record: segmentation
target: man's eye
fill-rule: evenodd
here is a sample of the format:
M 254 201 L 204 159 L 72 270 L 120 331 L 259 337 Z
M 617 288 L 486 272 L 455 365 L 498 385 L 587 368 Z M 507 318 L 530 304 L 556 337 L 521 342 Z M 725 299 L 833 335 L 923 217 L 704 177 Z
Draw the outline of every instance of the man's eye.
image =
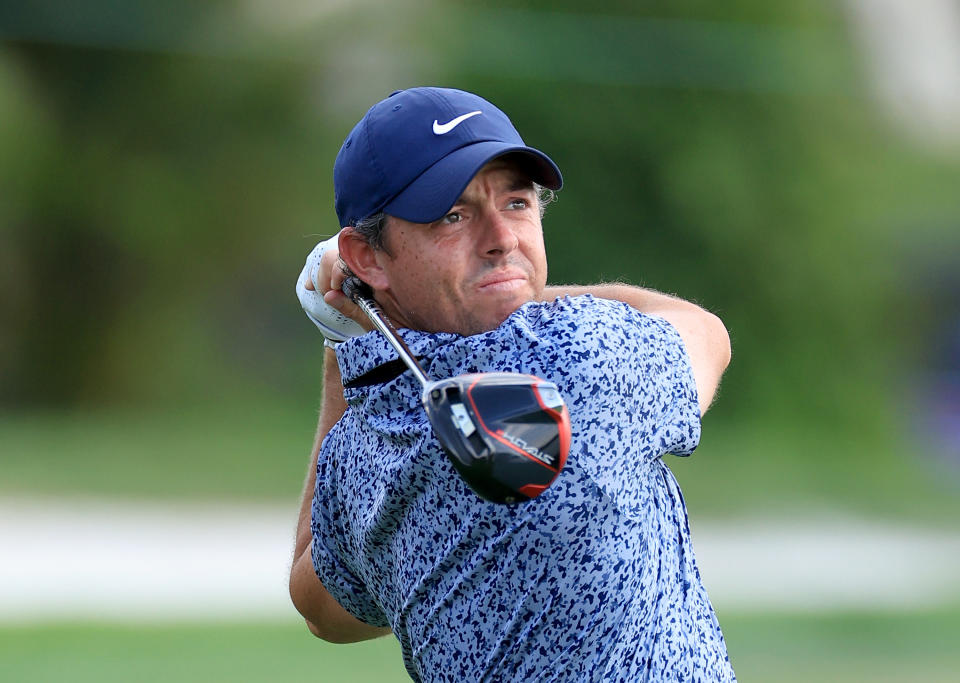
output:
M 441 222 L 445 224 L 451 224 L 460 222 L 462 219 L 460 212 L 451 212 L 442 218 Z
M 514 199 L 510 201 L 508 206 L 513 209 L 523 209 L 527 208 L 528 204 L 527 200 L 523 199 Z

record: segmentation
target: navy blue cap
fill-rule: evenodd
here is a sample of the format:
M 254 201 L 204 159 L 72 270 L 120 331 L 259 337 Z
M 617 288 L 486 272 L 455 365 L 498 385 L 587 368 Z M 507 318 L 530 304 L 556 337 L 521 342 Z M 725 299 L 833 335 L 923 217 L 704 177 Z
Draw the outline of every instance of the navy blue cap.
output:
M 349 134 L 338 153 L 334 168 L 335 207 L 341 226 L 346 227 L 381 211 L 412 222 L 429 223 L 440 219 L 458 199 L 474 176 L 489 161 L 504 154 L 521 153 L 530 162 L 527 169 L 533 181 L 556 191 L 562 186 L 562 177 L 558 167 L 547 155 L 525 144 L 507 116 L 499 109 L 481 97 L 461 90 L 431 87 L 420 87 L 396 92 L 372 107 Z

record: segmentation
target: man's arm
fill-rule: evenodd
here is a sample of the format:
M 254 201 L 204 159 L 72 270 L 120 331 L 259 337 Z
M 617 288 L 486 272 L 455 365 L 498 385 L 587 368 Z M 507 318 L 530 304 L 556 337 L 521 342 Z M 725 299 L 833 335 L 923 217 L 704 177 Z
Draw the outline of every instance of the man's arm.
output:
M 311 511 L 315 485 L 317 459 L 321 444 L 325 436 L 344 413 L 346 409 L 339 370 L 334 352 L 328 348 L 325 352 L 323 401 L 313 448 L 310 466 L 306 475 L 301 504 L 289 585 L 290 594 L 294 605 L 304 618 L 311 633 L 324 640 L 336 643 L 348 643 L 380 637 L 391 632 L 389 628 L 374 627 L 360 621 L 347 612 L 327 591 L 315 573 L 312 560 Z
M 545 288 L 544 297 L 550 301 L 559 296 L 575 296 L 589 293 L 597 297 L 622 301 L 642 313 L 659 316 L 667 320 L 680 334 L 690 360 L 696 382 L 701 415 L 707 411 L 716 393 L 723 373 L 730 362 L 731 350 L 729 335 L 722 321 L 715 315 L 687 301 L 651 290 L 623 284 L 600 284 L 589 286 L 561 286 Z

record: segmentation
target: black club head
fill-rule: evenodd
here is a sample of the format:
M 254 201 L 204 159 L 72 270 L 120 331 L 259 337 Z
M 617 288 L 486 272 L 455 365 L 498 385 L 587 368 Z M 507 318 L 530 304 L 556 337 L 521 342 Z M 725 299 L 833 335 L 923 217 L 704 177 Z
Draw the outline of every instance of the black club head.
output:
M 514 503 L 532 499 L 549 487 L 564 466 L 569 449 L 571 432 L 568 411 L 555 385 L 533 376 L 513 373 L 478 373 L 432 382 L 423 391 L 423 403 L 438 440 L 455 468 L 470 488 L 485 500 L 498 503 Z

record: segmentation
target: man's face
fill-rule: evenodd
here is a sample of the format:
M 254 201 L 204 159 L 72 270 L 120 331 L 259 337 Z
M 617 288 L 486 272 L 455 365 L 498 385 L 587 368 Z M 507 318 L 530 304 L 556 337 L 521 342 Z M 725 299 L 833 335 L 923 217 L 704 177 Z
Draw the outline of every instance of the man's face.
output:
M 495 160 L 479 171 L 460 198 L 443 218 L 431 224 L 417 224 L 390 216 L 385 230 L 384 249 L 375 253 L 388 285 L 376 295 L 386 313 L 398 326 L 432 332 L 445 331 L 468 335 L 493 329 L 524 303 L 541 298 L 546 283 L 547 266 L 537 197 L 531 180 L 506 160 Z

